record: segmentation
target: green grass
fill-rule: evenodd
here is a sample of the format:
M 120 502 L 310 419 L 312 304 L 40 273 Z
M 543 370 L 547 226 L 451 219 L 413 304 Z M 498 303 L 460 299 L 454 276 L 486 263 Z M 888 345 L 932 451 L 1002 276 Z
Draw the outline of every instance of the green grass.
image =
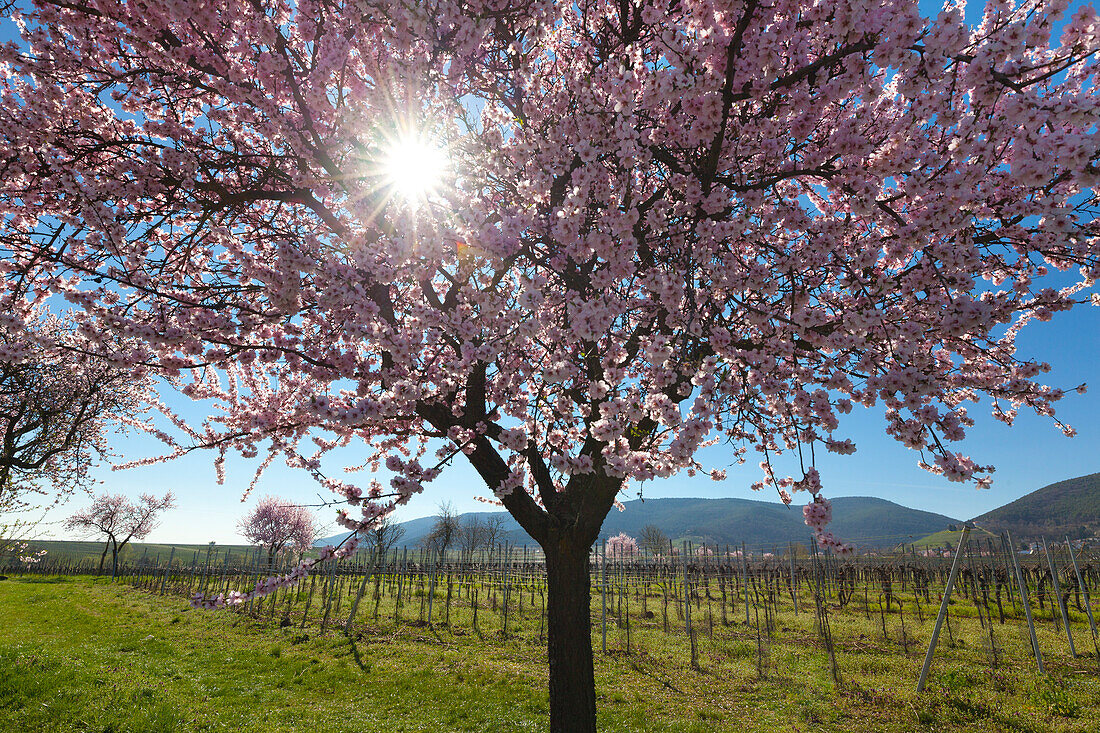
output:
M 943 530 L 914 541 L 904 546 L 906 550 L 911 545 L 918 549 L 950 549 L 952 554 L 957 547 L 962 533 L 961 529 L 952 531 Z M 980 547 L 984 552 L 986 548 L 986 539 L 991 540 L 995 543 L 995 547 L 1000 551 L 1000 541 L 999 537 L 983 529 L 975 527 L 970 531 L 970 539 L 981 543 L 976 547 Z
M 161 597 L 120 584 L 69 578 L 0 581 L 0 730 L 117 733 L 166 731 L 307 732 L 500 731 L 546 730 L 546 657 L 530 603 L 514 620 L 507 639 L 501 637 L 498 618 L 483 607 L 479 634 L 471 630 L 466 608 L 456 601 L 450 629 L 437 620 L 434 630 L 415 622 L 417 598 L 406 606 L 404 621 L 374 623 L 361 607 L 356 646 L 341 634 L 267 621 L 267 608 L 256 619 L 240 613 L 192 611 L 179 597 Z M 700 669 L 692 669 L 683 628 L 671 617 L 672 633 L 663 633 L 661 602 L 650 598 L 655 620 L 633 620 L 630 655 L 625 652 L 625 629 L 609 625 L 607 655 L 600 654 L 599 627 L 595 627 L 597 691 L 601 731 L 1001 731 L 1082 733 L 1100 730 L 1100 679 L 1095 658 L 1070 659 L 1052 623 L 1039 624 L 1050 676 L 1035 675 L 1018 623 L 994 629 L 1004 658 L 991 670 L 978 621 L 958 615 L 942 638 L 928 691 L 920 697 L 913 692 L 930 623 L 920 626 L 907 610 L 907 650 L 900 642 L 900 618 L 887 616 L 885 638 L 877 615 L 834 608 L 831 618 L 843 680 L 838 688 L 831 681 L 810 613 L 779 612 L 775 640 L 758 648 L 756 632 L 732 613 L 728 627 L 702 606 L 697 621 Z
M 166 562 L 173 552 L 176 562 L 189 562 L 197 552 L 200 563 L 208 550 L 207 544 L 176 544 L 136 543 L 132 542 L 127 544 L 120 553 L 119 562 L 136 562 L 144 558 L 149 562 Z M 90 541 L 43 540 L 35 540 L 30 543 L 32 550 L 46 549 L 48 560 L 89 561 L 98 563 L 105 543 Z M 244 545 L 218 545 L 219 558 L 224 558 L 225 551 L 230 551 L 234 556 L 251 557 L 256 548 Z M 109 550 L 105 562 L 105 567 L 110 568 L 111 556 Z

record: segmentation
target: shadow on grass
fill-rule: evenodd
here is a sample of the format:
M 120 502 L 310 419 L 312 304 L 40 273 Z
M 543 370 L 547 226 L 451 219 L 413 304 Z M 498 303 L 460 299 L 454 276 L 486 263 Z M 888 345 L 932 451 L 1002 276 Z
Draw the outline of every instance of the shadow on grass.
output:
M 31 585 L 42 585 L 65 584 L 73 582 L 72 577 L 62 577 L 54 576 L 50 577 L 42 576 L 17 577 L 5 576 L 0 576 L 0 580 L 4 580 Z
M 345 634 L 345 638 L 347 638 L 352 652 L 353 657 L 358 667 L 364 672 L 371 673 L 371 668 L 369 665 L 365 664 L 361 657 L 357 643 L 357 639 L 362 638 L 362 634 L 357 634 L 353 636 L 350 634 Z

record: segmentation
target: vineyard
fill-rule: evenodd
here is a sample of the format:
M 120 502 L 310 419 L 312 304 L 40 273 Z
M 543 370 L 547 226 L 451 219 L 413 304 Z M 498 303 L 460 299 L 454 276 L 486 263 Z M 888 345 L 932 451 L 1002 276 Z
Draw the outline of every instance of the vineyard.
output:
M 845 651 L 868 643 L 915 659 L 924 656 L 936 626 L 943 628 L 936 659 L 979 658 L 988 669 L 1029 663 L 1037 672 L 1066 665 L 1097 669 L 1100 652 L 1096 624 L 1100 563 L 1090 551 L 1073 550 L 1068 542 L 1054 543 L 1032 556 L 1007 552 L 1007 543 L 968 540 L 946 558 L 903 553 L 882 557 L 755 553 L 744 548 L 683 546 L 664 557 L 610 557 L 596 550 L 591 557 L 593 626 L 599 652 L 643 655 L 654 649 L 680 649 L 693 667 L 712 665 L 731 655 L 751 656 L 758 675 L 769 674 L 774 648 L 790 645 L 820 649 L 835 682 L 843 680 Z M 487 553 L 441 557 L 429 550 L 404 548 L 376 557 L 326 562 L 307 581 L 246 602 L 232 611 L 270 625 L 327 632 L 392 634 L 404 629 L 424 629 L 428 639 L 475 634 L 486 640 L 520 637 L 545 643 L 546 587 L 542 559 L 527 548 L 503 548 Z M 147 558 L 120 565 L 117 580 L 154 594 L 188 596 L 250 591 L 268 576 L 287 571 L 288 565 L 268 564 L 261 552 L 210 547 L 181 556 Z M 49 560 L 7 567 L 7 574 L 74 575 L 95 573 L 97 563 L 85 557 L 79 561 Z M 950 584 L 949 604 L 941 603 Z

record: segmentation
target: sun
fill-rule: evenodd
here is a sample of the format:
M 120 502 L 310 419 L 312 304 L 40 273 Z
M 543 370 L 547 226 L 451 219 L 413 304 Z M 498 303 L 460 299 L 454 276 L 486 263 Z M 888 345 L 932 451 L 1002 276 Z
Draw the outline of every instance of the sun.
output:
M 411 206 L 416 207 L 441 187 L 449 162 L 445 148 L 430 138 L 418 135 L 411 135 L 395 139 L 386 148 L 382 162 L 382 173 L 391 189 Z

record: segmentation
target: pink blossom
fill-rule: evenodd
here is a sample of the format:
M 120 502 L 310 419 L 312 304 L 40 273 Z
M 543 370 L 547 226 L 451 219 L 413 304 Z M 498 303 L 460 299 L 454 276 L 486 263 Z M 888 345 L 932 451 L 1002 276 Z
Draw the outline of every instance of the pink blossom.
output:
M 315 520 L 312 512 L 287 500 L 267 495 L 241 520 L 238 526 L 241 533 L 250 543 L 262 546 L 267 552 L 269 565 L 273 562 L 275 555 L 280 552 L 292 550 L 300 554 L 313 545 Z M 353 530 L 359 529 L 359 524 L 348 518 L 346 512 L 340 512 L 341 524 Z
M 619 560 L 632 558 L 636 556 L 639 550 L 637 541 L 623 532 L 609 538 L 606 543 L 606 552 L 607 556 Z

